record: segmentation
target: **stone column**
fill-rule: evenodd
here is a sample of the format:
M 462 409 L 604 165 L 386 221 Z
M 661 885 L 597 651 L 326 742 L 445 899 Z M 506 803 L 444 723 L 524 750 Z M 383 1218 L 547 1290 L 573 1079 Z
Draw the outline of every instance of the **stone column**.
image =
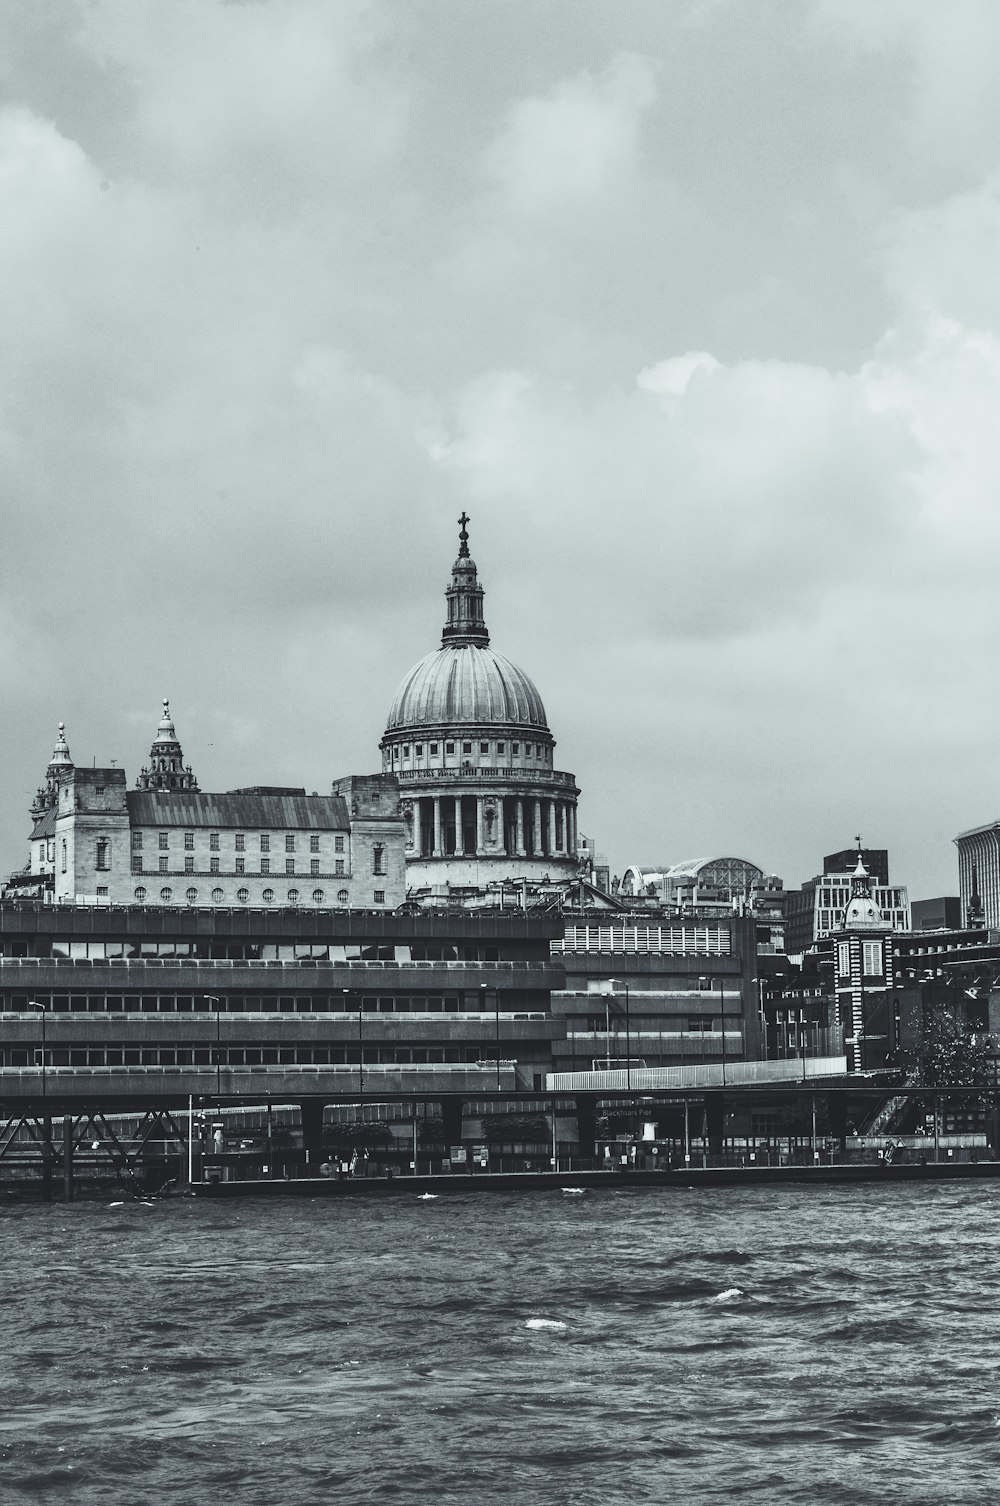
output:
M 548 842 L 547 851 L 549 855 L 555 855 L 557 851 L 556 842 L 556 826 L 555 803 L 554 799 L 547 802 L 548 806 Z
M 433 851 L 433 856 L 438 857 L 443 856 L 441 808 L 441 796 L 433 796 L 433 805 L 434 834 Z
M 541 855 L 543 850 L 542 839 L 542 811 L 540 798 L 533 801 L 533 848 L 536 856 Z
M 577 842 L 576 811 L 572 802 L 567 802 L 566 807 L 567 833 L 568 837 L 567 844 L 568 853 L 575 861 L 577 854 Z
M 518 797 L 515 804 L 516 827 L 516 855 L 525 857 L 524 803 L 523 799 Z
M 413 823 L 413 845 L 414 853 L 419 858 L 422 854 L 422 812 L 421 801 L 419 797 L 414 800 L 413 807 L 414 816 Z
M 455 855 L 460 856 L 464 854 L 463 813 L 461 796 L 455 796 L 454 800 L 455 816 Z
M 485 825 L 484 800 L 482 796 L 476 796 L 476 846 L 477 854 L 483 854 L 485 849 Z

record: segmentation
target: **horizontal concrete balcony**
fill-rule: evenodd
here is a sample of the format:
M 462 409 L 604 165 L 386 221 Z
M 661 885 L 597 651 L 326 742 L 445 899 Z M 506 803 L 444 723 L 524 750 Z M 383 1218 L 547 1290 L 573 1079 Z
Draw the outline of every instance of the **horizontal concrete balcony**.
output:
M 30 1100 L 36 1108 L 47 1101 L 55 1105 L 73 1101 L 104 1102 L 123 1099 L 144 1100 L 166 1098 L 179 1102 L 186 1098 L 238 1098 L 259 1103 L 267 1100 L 283 1102 L 311 1096 L 376 1099 L 388 1096 L 463 1094 L 476 1095 L 515 1091 L 518 1085 L 515 1061 L 494 1061 L 484 1060 L 475 1064 L 430 1064 L 368 1065 L 321 1066 L 184 1067 L 140 1066 L 105 1068 L 83 1067 L 0 1068 L 0 1096 L 9 1104 Z
M 43 988 L 58 992 L 95 990 L 126 991 L 153 991 L 161 989 L 205 994 L 222 989 L 263 989 L 367 992 L 380 990 L 452 990 L 485 986 L 491 989 L 530 989 L 548 992 L 559 987 L 565 975 L 560 961 L 445 961 L 415 962 L 380 960 L 337 962 L 313 959 L 278 961 L 189 958 L 41 958 L 0 958 L 0 990 Z
M 502 1039 L 547 1041 L 564 1035 L 564 1026 L 543 1011 L 500 1013 L 474 1013 L 456 1012 L 363 1014 L 360 1027 L 357 1013 L 221 1013 L 216 1020 L 215 1012 L 185 1013 L 80 1012 L 46 1015 L 45 1049 L 92 1045 L 101 1046 L 160 1044 L 166 1046 L 232 1044 L 288 1046 L 316 1041 L 372 1045 L 395 1042 L 407 1043 L 494 1042 L 498 1029 Z M 41 1049 L 42 1034 L 37 1017 L 0 1016 L 3 1023 L 2 1045 Z

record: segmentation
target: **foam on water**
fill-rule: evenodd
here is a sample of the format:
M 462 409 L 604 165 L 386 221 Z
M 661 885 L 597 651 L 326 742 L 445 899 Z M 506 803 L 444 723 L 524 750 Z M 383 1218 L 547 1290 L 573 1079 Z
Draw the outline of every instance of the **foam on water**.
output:
M 989 1357 L 1000 1340 L 994 1269 L 1000 1234 L 1000 1186 L 975 1182 L 834 1188 L 624 1189 L 586 1198 L 452 1191 L 433 1218 L 411 1198 L 166 1200 L 154 1220 L 105 1218 L 107 1203 L 4 1206 L 4 1365 L 0 1414 L 0 1501 L 47 1500 L 94 1506 L 115 1502 L 183 1506 L 227 1496 L 245 1506 L 317 1500 L 406 1502 L 406 1506 L 635 1506 L 639 1502 L 715 1503 L 738 1496 L 773 1506 L 935 1506 L 993 1500 L 1000 1442 Z M 719 1285 L 739 1274 L 748 1287 Z

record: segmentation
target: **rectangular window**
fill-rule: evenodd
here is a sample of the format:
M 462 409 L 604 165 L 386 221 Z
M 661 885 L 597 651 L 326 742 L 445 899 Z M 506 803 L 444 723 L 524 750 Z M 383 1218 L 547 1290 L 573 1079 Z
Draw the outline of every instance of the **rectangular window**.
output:
M 385 890 L 374 890 L 374 904 L 385 904 Z
M 317 854 L 320 850 L 320 840 L 318 835 L 310 835 L 310 851 Z
M 480 754 L 489 754 L 489 742 L 480 742 Z
M 143 832 L 140 830 L 133 830 L 131 833 L 131 846 L 133 850 L 141 850 L 143 846 Z
M 295 858 L 286 858 L 285 863 L 285 871 L 286 875 L 294 875 L 295 871 Z
M 220 863 L 220 858 L 216 856 L 212 856 L 210 859 L 210 872 L 213 874 L 217 874 L 221 872 Z
M 430 743 L 430 754 L 435 757 L 438 753 L 438 743 Z
M 464 754 L 471 754 L 472 750 L 472 746 L 471 742 L 463 742 L 462 750 Z
M 235 836 L 235 850 L 242 853 L 245 849 L 245 834 L 241 833 L 237 833 Z
M 212 832 L 209 839 L 210 851 L 214 851 L 216 852 L 220 850 L 220 833 L 216 832 Z
M 296 849 L 296 840 L 294 834 L 285 834 L 285 849 L 286 853 L 293 853 Z
M 345 848 L 345 840 L 343 836 L 335 836 L 335 852 L 340 853 L 344 852 Z
M 446 742 L 446 754 L 453 754 L 455 750 L 455 746 L 454 742 Z
M 110 840 L 106 838 L 98 838 L 96 845 L 96 866 L 98 871 L 110 871 L 111 865 L 111 859 Z
M 848 942 L 840 942 L 838 945 L 838 971 L 841 976 L 846 977 L 850 977 L 850 946 Z
M 245 859 L 242 855 L 235 858 L 235 874 L 241 876 L 245 873 Z
M 107 897 L 109 892 L 107 886 L 97 886 L 96 892 L 98 897 Z M 98 793 L 102 793 L 104 792 L 99 790 Z
M 162 830 L 158 835 L 158 846 L 161 851 L 168 849 L 168 833 Z
M 415 756 L 419 757 L 423 755 L 423 744 L 415 744 Z
M 385 850 L 383 844 L 374 844 L 372 851 L 372 873 L 380 876 L 386 872 L 385 865 Z
M 883 972 L 883 957 L 881 941 L 864 941 L 863 946 L 863 967 L 865 976 L 881 976 Z
M 190 874 L 194 872 L 194 856 L 186 856 L 184 860 L 184 871 L 186 874 Z
M 194 847 L 194 835 L 193 831 L 186 831 L 184 834 L 184 849 L 187 851 L 193 851 Z
M 310 859 L 310 875 L 315 877 L 319 875 L 320 871 L 320 863 L 319 859 Z
M 158 860 L 158 871 L 161 873 L 167 873 L 169 870 L 169 859 L 165 856 L 160 856 Z
M 141 874 L 143 871 L 143 861 L 141 853 L 132 855 L 132 865 L 131 870 L 133 874 Z
M 498 742 L 497 747 L 497 751 L 498 755 L 504 755 L 506 750 L 504 742 Z
M 263 876 L 269 874 L 270 870 L 269 859 L 263 856 L 260 861 L 260 872 Z
M 270 850 L 270 838 L 269 834 L 262 834 L 260 837 L 260 852 L 266 852 Z
M 344 876 L 345 872 L 345 863 L 343 859 L 337 859 L 335 862 L 335 876 Z
M 516 741 L 512 745 L 512 755 L 518 755 L 520 746 Z

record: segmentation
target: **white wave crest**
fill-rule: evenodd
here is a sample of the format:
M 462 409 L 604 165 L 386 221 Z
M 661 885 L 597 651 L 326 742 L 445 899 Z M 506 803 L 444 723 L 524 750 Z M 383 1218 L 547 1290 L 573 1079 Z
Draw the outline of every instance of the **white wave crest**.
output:
M 718 1304 L 729 1303 L 737 1301 L 746 1296 L 745 1292 L 740 1287 L 733 1287 L 724 1290 L 709 1300 L 713 1303 Z
M 525 1325 L 528 1329 L 537 1330 L 566 1330 L 568 1326 L 564 1321 L 542 1318 L 532 1318 L 527 1320 Z

